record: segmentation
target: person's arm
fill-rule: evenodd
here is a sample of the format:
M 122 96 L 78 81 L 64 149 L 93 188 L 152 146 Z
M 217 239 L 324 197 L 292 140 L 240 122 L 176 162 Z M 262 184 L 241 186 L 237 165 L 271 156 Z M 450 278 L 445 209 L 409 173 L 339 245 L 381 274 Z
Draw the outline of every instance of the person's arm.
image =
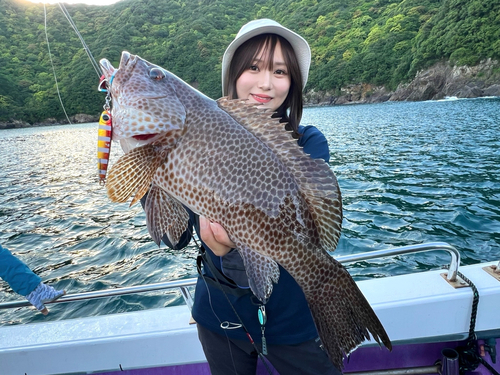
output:
M 224 256 L 233 248 L 235 248 L 235 244 L 230 240 L 225 230 L 220 224 L 211 222 L 205 218 L 200 216 L 200 236 L 203 242 L 218 256 Z M 304 152 L 308 154 L 314 159 L 321 158 L 328 162 L 330 157 L 328 143 L 325 136 L 315 126 L 308 126 L 306 127 L 301 127 L 302 134 L 298 141 L 299 146 L 303 147 Z
M 6 281 L 15 292 L 23 296 L 44 315 L 48 315 L 48 310 L 43 303 L 55 300 L 66 293 L 64 290 L 57 290 L 52 287 L 47 285 L 42 282 L 40 277 L 33 272 L 30 268 L 19 259 L 12 254 L 9 250 L 4 248 L 0 244 L 0 278 Z
M 303 147 L 303 151 L 308 154 L 314 159 L 318 159 L 320 158 L 324 160 L 328 163 L 330 158 L 329 148 L 328 143 L 326 138 L 320 130 L 313 126 L 306 126 L 304 127 L 300 127 L 299 131 L 302 131 L 301 136 L 298 141 L 299 146 Z
M 241 287 L 248 287 L 248 281 L 241 256 L 234 250 L 235 244 L 230 240 L 226 231 L 220 224 L 211 222 L 207 219 L 199 216 L 200 234 L 200 238 L 210 249 L 216 255 L 221 257 L 222 271 L 224 275 L 235 281 L 236 284 Z M 303 147 L 304 152 L 308 154 L 314 159 L 321 158 L 328 162 L 330 157 L 328 144 L 324 135 L 315 127 L 311 126 L 301 127 L 302 135 L 298 141 L 299 146 Z
M 41 282 L 41 278 L 37 275 L 23 262 L 12 254 L 8 249 L 4 248 L 0 246 L 0 277 L 9 284 L 12 289 L 15 292 L 23 296 L 27 295 L 35 289 Z
M 211 222 L 205 218 L 200 216 L 200 236 L 203 242 L 211 249 L 213 253 L 219 256 L 224 256 L 233 248 L 235 248 L 235 244 L 230 240 L 225 230 L 220 224 Z M 330 157 L 328 143 L 325 136 L 315 126 L 308 126 L 306 127 L 301 127 L 302 134 L 298 141 L 299 146 L 303 147 L 304 152 L 308 154 L 314 159 L 321 158 L 328 162 Z

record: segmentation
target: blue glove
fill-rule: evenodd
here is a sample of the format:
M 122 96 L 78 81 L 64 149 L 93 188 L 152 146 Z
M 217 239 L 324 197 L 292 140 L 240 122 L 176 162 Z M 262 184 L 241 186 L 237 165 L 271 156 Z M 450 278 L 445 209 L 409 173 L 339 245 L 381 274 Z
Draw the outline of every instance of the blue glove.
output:
M 42 281 L 31 293 L 26 296 L 26 299 L 38 310 L 44 315 L 48 315 L 48 309 L 44 305 L 45 302 L 49 302 L 53 301 L 57 299 L 66 293 L 65 290 L 57 290 L 51 286 L 45 285 Z

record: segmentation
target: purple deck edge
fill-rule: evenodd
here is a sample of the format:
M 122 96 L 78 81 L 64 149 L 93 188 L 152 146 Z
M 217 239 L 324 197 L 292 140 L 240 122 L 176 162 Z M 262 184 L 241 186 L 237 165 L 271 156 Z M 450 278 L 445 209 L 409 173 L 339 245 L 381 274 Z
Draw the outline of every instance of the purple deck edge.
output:
M 441 351 L 445 348 L 455 349 L 459 346 L 463 346 L 465 342 L 452 341 L 443 343 L 409 344 L 395 346 L 391 352 L 384 348 L 380 347 L 367 347 L 361 348 L 352 353 L 348 360 L 345 360 L 344 374 L 348 374 L 354 372 L 413 367 L 430 366 L 434 365 L 436 361 L 441 359 Z M 110 372 L 96 373 L 94 375 L 210 375 L 210 371 L 207 363 L 198 363 L 194 364 L 190 364 L 151 368 L 114 371 Z M 496 344 L 498 356 L 495 364 L 493 364 L 488 352 L 484 358 L 495 370 L 500 371 L 500 339 L 496 339 Z M 468 374 L 487 375 L 491 373 L 482 364 L 478 368 Z M 266 375 L 268 373 L 263 365 L 259 363 L 256 375 Z M 273 374 L 278 374 L 275 370 Z

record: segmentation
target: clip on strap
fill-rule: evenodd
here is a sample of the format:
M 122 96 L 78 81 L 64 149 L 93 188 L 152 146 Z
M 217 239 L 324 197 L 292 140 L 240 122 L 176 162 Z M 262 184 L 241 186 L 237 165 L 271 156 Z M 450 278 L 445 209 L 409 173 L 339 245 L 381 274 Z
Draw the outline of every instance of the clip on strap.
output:
M 267 347 L 267 342 L 265 336 L 265 325 L 267 321 L 267 317 L 265 307 L 265 305 L 260 305 L 259 308 L 258 312 L 258 316 L 259 322 L 261 326 L 262 338 L 261 337 L 262 345 L 262 352 L 263 356 L 268 354 Z

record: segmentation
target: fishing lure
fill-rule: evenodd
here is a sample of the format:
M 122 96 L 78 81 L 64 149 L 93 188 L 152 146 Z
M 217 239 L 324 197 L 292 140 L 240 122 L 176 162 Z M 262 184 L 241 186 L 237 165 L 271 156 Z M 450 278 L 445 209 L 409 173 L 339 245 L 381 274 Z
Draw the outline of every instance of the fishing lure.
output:
M 110 154 L 112 131 L 112 122 L 111 115 L 109 110 L 104 110 L 101 114 L 99 121 L 98 134 L 98 147 L 97 151 L 98 167 L 99 177 L 101 185 L 104 185 L 106 176 L 107 170 Z

